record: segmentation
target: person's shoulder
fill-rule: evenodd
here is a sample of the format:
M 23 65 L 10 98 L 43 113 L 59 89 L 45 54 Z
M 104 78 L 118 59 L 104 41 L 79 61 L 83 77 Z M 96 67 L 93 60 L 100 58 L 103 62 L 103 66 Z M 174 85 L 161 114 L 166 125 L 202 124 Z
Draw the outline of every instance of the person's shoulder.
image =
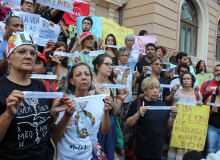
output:
M 159 80 L 160 84 L 168 84 L 168 83 L 164 78 L 160 77 Z

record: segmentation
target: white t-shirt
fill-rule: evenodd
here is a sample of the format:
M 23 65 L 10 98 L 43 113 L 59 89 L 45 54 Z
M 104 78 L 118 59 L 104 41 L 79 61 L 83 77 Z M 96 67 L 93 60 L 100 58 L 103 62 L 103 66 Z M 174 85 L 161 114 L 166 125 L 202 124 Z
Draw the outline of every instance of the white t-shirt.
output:
M 83 123 L 76 111 L 75 111 L 73 115 L 71 117 L 69 121 L 65 131 L 62 137 L 58 140 L 57 145 L 57 159 L 60 160 L 88 160 L 92 159 L 92 143 Z M 104 109 L 104 104 L 103 100 L 94 100 L 92 101 L 88 101 L 86 106 L 83 110 L 85 114 L 93 129 L 94 135 L 97 135 L 99 131 L 101 122 L 104 112 L 103 107 Z M 63 112 L 61 112 L 56 122 L 57 125 L 65 113 L 65 111 L 64 110 Z M 79 105 L 79 103 L 76 104 Z
M 128 102 L 132 101 L 132 73 L 130 73 L 127 78 L 126 84 L 126 88 L 127 86 L 129 90 L 129 94 L 125 99 L 124 103 L 128 103 Z M 123 72 L 119 72 L 121 73 L 117 75 L 117 77 L 116 81 L 121 84 Z

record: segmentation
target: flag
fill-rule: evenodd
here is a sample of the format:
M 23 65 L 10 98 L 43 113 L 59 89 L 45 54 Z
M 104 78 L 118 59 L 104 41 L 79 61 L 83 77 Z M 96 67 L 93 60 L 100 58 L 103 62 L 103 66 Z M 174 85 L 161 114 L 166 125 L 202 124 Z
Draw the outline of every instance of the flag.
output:
M 83 16 L 88 16 L 90 11 L 90 5 L 89 3 L 74 1 L 73 13 L 71 13 L 65 12 L 63 16 L 63 17 L 65 20 L 65 25 L 67 25 L 67 26 L 71 24 L 71 25 L 75 25 L 76 27 L 76 17 Z

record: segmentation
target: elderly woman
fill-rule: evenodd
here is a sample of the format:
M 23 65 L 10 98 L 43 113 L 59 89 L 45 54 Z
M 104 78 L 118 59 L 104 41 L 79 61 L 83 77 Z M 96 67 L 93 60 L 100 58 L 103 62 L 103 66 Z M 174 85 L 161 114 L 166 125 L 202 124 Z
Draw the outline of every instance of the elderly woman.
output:
M 56 126 L 52 129 L 54 130 L 53 135 L 53 139 L 56 143 L 57 140 L 57 159 L 63 159 L 80 160 L 78 159 L 87 160 L 92 160 L 92 143 L 91 138 L 87 131 L 88 130 L 83 123 L 81 118 L 78 113 L 74 110 L 67 110 L 61 113 L 56 122 Z M 113 106 L 113 100 L 111 97 L 107 96 L 104 103 L 102 99 L 98 99 L 77 103 L 74 99 L 74 105 L 79 105 L 83 111 L 93 130 L 94 135 L 97 142 L 97 134 L 99 131 L 103 134 L 107 134 L 109 130 L 110 125 L 109 116 L 109 112 Z M 65 85 L 66 92 L 70 94 L 69 96 L 73 98 L 83 97 L 90 96 L 89 90 L 95 88 L 92 84 L 92 73 L 90 67 L 85 62 L 80 62 L 73 65 L 69 71 L 68 74 Z
M 136 156 L 137 160 L 150 159 L 160 160 L 163 155 L 163 143 L 167 128 L 171 127 L 178 111 L 178 109 L 174 106 L 171 107 L 171 117 L 169 110 L 148 110 L 148 106 L 166 106 L 165 102 L 158 99 L 160 88 L 160 84 L 158 80 L 154 77 L 149 77 L 143 80 L 142 86 L 142 90 L 146 93 L 146 96 L 140 99 L 138 99 L 133 102 L 132 103 L 127 116 L 126 125 L 128 127 L 133 127 L 137 124 L 139 129 L 132 136 L 133 141 L 135 136 L 136 138 L 136 147 L 134 151 Z M 132 146 L 133 142 L 132 141 L 129 146 L 130 150 L 133 146 Z M 138 106 L 138 104 L 143 105 L 144 102 L 144 106 Z
M 114 117 L 112 116 L 116 116 L 118 115 L 125 98 L 128 96 L 129 92 L 127 87 L 119 92 L 118 89 L 114 88 L 106 88 L 101 84 L 107 84 L 105 83 L 112 84 L 118 84 L 118 82 L 117 81 L 113 79 L 113 61 L 111 57 L 106 54 L 102 54 L 98 56 L 93 60 L 93 64 L 95 67 L 96 78 L 94 80 L 95 85 L 97 86 L 96 89 L 96 94 L 100 94 L 100 93 L 104 94 L 108 94 L 113 97 L 119 94 L 121 94 L 121 96 L 116 103 L 116 99 L 114 97 L 114 107 L 109 112 L 109 117 L 111 124 L 109 131 L 107 135 L 104 135 L 101 133 L 98 134 L 98 140 L 109 160 L 113 160 L 114 159 L 115 139 L 116 134 L 115 129 L 115 124 Z
M 110 56 L 110 58 L 111 56 L 115 65 L 118 65 L 118 52 L 117 48 L 106 47 L 106 48 L 106 52 L 105 50 L 106 54 Z M 115 36 L 112 34 L 108 34 L 110 35 L 107 35 L 105 42 L 105 44 L 106 46 L 109 45 L 117 45 Z
M 138 57 L 140 53 L 136 50 L 132 50 L 134 49 L 132 48 L 135 42 L 135 36 L 131 34 L 128 34 L 125 38 L 125 45 L 129 50 L 130 48 L 130 51 L 131 53 L 127 62 L 127 66 L 133 71 L 136 69 L 134 68 L 136 64 L 138 61 Z
M 202 98 L 203 100 L 202 94 L 198 91 L 196 91 L 193 89 L 195 81 L 196 80 L 192 73 L 188 71 L 186 71 L 180 76 L 180 80 L 182 87 L 183 85 L 183 89 L 177 90 L 177 91 L 174 95 L 173 104 L 177 103 L 178 101 L 178 104 L 195 104 L 199 106 L 203 105 Z M 167 160 L 182 160 L 185 153 L 189 151 L 190 150 L 180 148 L 172 147 L 170 146 L 169 148 Z
M 210 153 L 216 153 L 219 149 L 220 151 L 220 113 L 218 107 L 219 106 L 211 106 L 210 109 L 210 113 L 208 129 L 207 138 L 207 156 Z M 207 102 L 211 103 L 220 104 L 220 80 L 217 85 L 216 94 L 212 94 L 212 95 L 208 97 L 206 104 L 207 104 Z
M 43 82 L 29 78 L 29 74 L 32 70 L 34 65 L 37 54 L 32 38 L 26 33 L 21 32 L 16 35 L 12 35 L 9 39 L 6 52 L 6 56 L 10 69 L 10 75 L 7 77 L 0 80 L 0 151 L 0 160 L 19 159 L 28 159 L 47 160 L 47 149 L 49 140 L 48 131 L 54 123 L 60 112 L 74 106 L 72 101 L 67 101 L 68 97 L 64 96 L 64 99 L 58 99 L 52 104 L 50 99 L 29 98 L 25 99 L 24 98 L 22 91 L 39 92 L 47 92 Z
M 51 55 L 47 54 L 48 64 L 46 71 L 48 75 L 56 75 L 61 78 L 64 83 L 68 72 L 70 68 L 70 66 L 68 64 L 68 57 L 61 56 L 55 55 L 51 58 Z M 59 41 L 55 43 L 55 46 L 54 51 L 57 52 L 67 52 L 68 48 L 65 42 L 63 42 Z M 62 92 L 64 92 L 64 84 L 60 90 Z

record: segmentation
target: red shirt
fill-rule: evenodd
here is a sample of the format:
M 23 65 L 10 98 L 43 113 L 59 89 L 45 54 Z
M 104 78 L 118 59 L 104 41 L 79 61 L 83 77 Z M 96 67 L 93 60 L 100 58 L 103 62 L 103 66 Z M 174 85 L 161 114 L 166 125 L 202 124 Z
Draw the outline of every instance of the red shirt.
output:
M 206 88 L 209 87 L 217 87 L 218 82 L 217 82 L 213 80 L 211 80 L 209 84 L 208 83 L 207 87 L 205 87 L 207 83 L 207 81 L 203 82 L 203 83 L 200 90 L 201 94 L 203 94 L 204 93 Z M 211 94 L 212 96 L 212 94 L 215 90 L 216 89 L 212 89 L 206 96 L 204 100 L 205 103 L 207 99 Z

